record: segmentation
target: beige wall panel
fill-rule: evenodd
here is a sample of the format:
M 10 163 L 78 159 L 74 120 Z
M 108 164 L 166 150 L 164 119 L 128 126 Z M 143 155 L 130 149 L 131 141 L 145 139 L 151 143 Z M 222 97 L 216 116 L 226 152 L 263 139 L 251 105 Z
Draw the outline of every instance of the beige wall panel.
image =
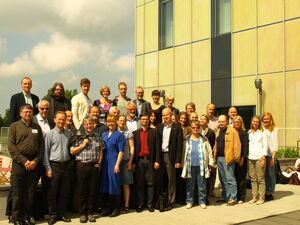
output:
M 233 31 L 237 31 L 246 29 L 251 28 L 256 26 L 256 4 L 254 0 L 233 0 L 232 3 L 232 9 Z
M 174 44 L 177 45 L 185 43 L 191 42 L 191 0 L 183 0 L 185 1 L 179 0 L 174 0 L 174 15 L 173 13 L 174 19 Z
M 211 37 L 211 9 L 211 5 L 210 0 L 192 0 L 192 41 L 195 41 Z
M 258 78 L 262 79 L 263 97 L 263 112 L 271 112 L 278 127 L 282 127 L 283 125 L 284 111 L 285 111 L 283 103 L 284 103 L 284 78 L 282 73 L 277 73 L 275 74 L 271 74 L 258 76 Z
M 240 76 L 247 75 L 256 74 L 257 68 L 257 51 L 256 34 L 257 30 L 256 29 L 252 29 L 252 30 L 245 31 L 233 34 L 233 76 Z
M 156 52 L 153 53 L 144 55 L 144 62 L 145 66 L 144 73 L 145 74 L 144 79 L 144 86 L 147 87 L 151 87 L 158 86 L 158 53 Z
M 211 102 L 211 82 L 209 81 L 206 82 L 192 83 L 192 102 L 194 102 L 196 106 L 196 111 L 198 112 L 199 116 L 204 113 L 206 113 L 206 108 L 207 104 Z
M 192 81 L 195 81 L 210 80 L 211 76 L 211 40 L 206 40 L 208 41 L 203 41 L 197 42 L 192 44 Z
M 178 47 L 175 48 L 175 83 L 191 82 L 191 45 L 189 44 L 190 45 L 186 45 Z
M 148 101 L 148 102 L 152 102 L 151 94 L 152 92 L 155 88 L 145 88 L 144 91 L 144 99 Z
M 295 147 L 297 146 L 297 140 L 300 140 L 300 128 L 298 129 L 287 129 L 286 132 L 286 144 L 284 145 L 288 146 L 292 146 Z
M 135 68 L 136 66 L 135 75 L 136 81 L 135 85 L 138 86 L 144 86 L 144 80 L 143 82 L 144 76 L 144 57 L 142 54 L 141 56 L 137 56 L 135 59 Z
M 191 101 L 190 99 L 191 91 L 191 84 L 183 84 L 181 85 L 176 85 L 174 86 L 175 92 L 175 98 L 176 108 L 177 108 L 181 111 L 183 111 L 185 107 L 185 104 Z
M 136 0 L 136 6 L 139 6 L 144 4 L 144 0 Z M 146 1 L 147 1 L 148 0 L 146 0 Z
M 232 99 L 233 105 L 237 105 L 241 106 L 246 105 L 256 105 L 257 95 L 257 89 L 255 88 L 254 81 L 256 77 L 257 76 L 249 76 L 247 77 L 242 77 L 234 78 L 233 81 L 233 94 Z
M 160 51 L 159 52 L 159 85 L 173 85 L 174 81 L 174 65 L 173 48 L 172 48 Z
M 262 27 L 258 29 L 258 73 L 266 73 L 278 71 L 282 71 L 283 69 L 283 24 L 281 23 L 279 24 L 272 25 L 270 26 Z
M 154 0 L 156 1 L 149 2 L 148 4 L 145 4 L 145 48 L 145 52 L 148 52 L 158 50 L 158 0 Z
M 136 8 L 136 54 L 140 54 L 144 53 L 144 6 L 143 6 Z
M 300 71 L 294 71 L 290 72 L 286 72 L 286 122 L 286 126 L 289 128 L 300 128 L 300 97 L 299 99 L 300 93 Z
M 287 21 L 285 24 L 285 35 L 286 55 L 286 70 L 299 69 L 300 69 L 300 59 L 299 61 L 300 55 L 300 19 L 296 19 L 296 20 Z
M 283 1 L 285 2 L 285 19 L 293 18 L 298 17 L 300 16 L 300 1 L 298 0 L 287 0 Z
M 262 25 L 280 21 L 284 20 L 283 19 L 283 0 L 257 0 L 258 6 L 257 5 L 258 11 L 258 25 Z M 255 2 L 254 0 L 252 1 Z

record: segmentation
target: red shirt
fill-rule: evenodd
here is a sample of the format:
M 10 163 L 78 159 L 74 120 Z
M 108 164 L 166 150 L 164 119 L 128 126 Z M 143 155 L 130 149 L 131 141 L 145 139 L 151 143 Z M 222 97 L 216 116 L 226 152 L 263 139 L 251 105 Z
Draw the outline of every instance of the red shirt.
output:
M 148 145 L 148 129 L 146 130 L 141 129 L 140 132 L 140 139 L 141 147 L 140 151 L 139 156 L 148 156 L 150 155 Z

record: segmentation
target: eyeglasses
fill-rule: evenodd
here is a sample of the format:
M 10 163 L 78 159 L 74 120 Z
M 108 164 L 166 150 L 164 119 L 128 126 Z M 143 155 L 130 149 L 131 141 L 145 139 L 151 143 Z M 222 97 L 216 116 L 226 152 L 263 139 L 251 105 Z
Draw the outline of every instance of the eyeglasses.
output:
M 200 127 L 191 127 L 191 129 L 200 129 Z
M 39 108 L 42 110 L 48 110 L 48 108 Z

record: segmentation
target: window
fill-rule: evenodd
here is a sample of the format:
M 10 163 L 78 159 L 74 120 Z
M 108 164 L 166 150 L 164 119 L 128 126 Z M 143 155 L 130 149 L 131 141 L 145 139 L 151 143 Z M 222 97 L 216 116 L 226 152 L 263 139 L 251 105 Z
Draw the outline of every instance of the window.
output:
M 173 46 L 173 0 L 160 0 L 159 5 L 159 49 L 163 49 L 168 48 Z
M 212 36 L 214 37 L 231 32 L 231 0 L 212 0 Z

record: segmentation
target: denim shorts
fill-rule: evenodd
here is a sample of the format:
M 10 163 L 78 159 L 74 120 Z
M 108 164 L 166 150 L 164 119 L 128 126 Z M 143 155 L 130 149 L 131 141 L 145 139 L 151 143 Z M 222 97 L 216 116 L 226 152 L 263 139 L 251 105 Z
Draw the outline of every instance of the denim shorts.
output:
M 122 160 L 120 164 L 120 181 L 121 185 L 128 184 L 133 184 L 133 175 L 132 170 L 128 170 L 127 167 L 128 160 Z

